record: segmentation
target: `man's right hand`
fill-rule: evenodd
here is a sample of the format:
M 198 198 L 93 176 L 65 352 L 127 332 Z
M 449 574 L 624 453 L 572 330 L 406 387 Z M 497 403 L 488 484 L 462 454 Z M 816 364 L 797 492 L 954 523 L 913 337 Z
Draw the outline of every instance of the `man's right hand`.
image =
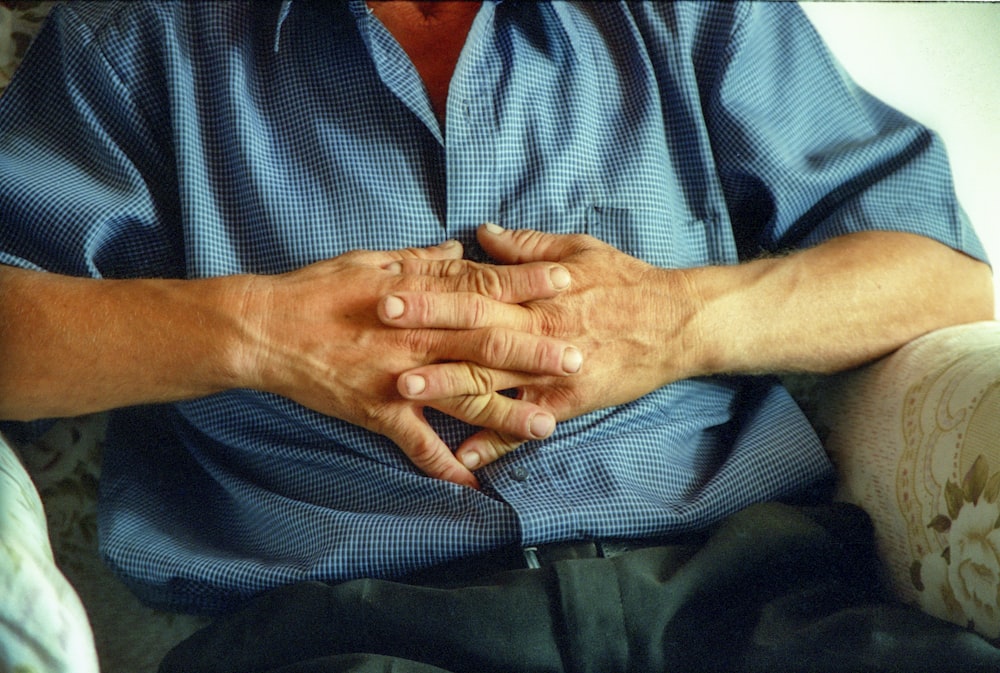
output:
M 416 290 L 439 292 L 481 293 L 503 302 L 517 303 L 554 296 L 568 281 L 564 268 L 550 263 L 497 267 L 461 261 L 461 245 L 454 243 L 431 248 L 376 252 L 352 252 L 280 276 L 248 276 L 245 297 L 242 367 L 249 377 L 247 387 L 278 393 L 310 408 L 380 433 L 395 442 L 414 464 L 431 476 L 474 487 L 479 484 L 471 471 L 461 464 L 423 417 L 423 403 L 401 398 L 395 383 L 400 373 L 416 366 L 445 361 L 462 361 L 529 375 L 569 375 L 577 370 L 578 353 L 568 342 L 493 327 L 476 330 L 422 329 L 405 331 L 384 326 L 377 312 L 393 309 L 379 300 L 394 293 Z M 436 401 L 435 408 L 466 423 L 528 439 L 543 439 L 555 429 L 555 417 L 541 406 L 514 400 L 494 392 Z M 416 257 L 432 261 L 444 268 L 439 275 L 403 275 L 399 262 Z
M 479 292 L 499 301 L 517 303 L 554 296 L 569 280 L 565 267 L 548 262 L 499 268 L 461 260 L 462 248 L 457 244 L 383 252 L 352 252 L 275 277 L 246 275 L 194 280 L 94 280 L 0 266 L 0 418 L 20 419 L 78 415 L 123 406 L 191 399 L 234 388 L 249 388 L 280 394 L 315 410 L 387 436 L 427 475 L 474 487 L 479 484 L 471 472 L 460 463 L 423 417 L 424 402 L 403 399 L 396 386 L 396 378 L 407 369 L 443 361 L 464 361 L 488 368 L 534 375 L 567 375 L 574 372 L 580 356 L 569 343 L 501 328 L 474 330 L 423 329 L 405 330 L 383 326 L 378 313 L 393 309 L 383 299 L 405 292 Z M 435 401 L 435 408 L 470 424 L 529 439 L 547 436 L 554 428 L 554 416 L 542 407 L 491 393 Z M 407 259 L 424 259 L 441 265 L 436 274 L 408 275 L 400 270 Z

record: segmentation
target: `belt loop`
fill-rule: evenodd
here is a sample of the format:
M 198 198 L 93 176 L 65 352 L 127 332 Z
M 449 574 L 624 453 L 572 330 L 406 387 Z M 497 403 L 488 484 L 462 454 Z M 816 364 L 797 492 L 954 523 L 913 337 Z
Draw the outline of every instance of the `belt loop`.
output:
M 538 548 L 534 546 L 522 548 L 525 564 L 528 569 L 537 569 L 541 568 L 541 562 L 538 553 Z
M 571 542 L 559 542 L 523 547 L 522 552 L 524 559 L 527 568 L 538 568 L 547 567 L 556 562 L 565 560 L 578 559 L 587 559 L 600 558 L 602 554 L 598 544 L 593 541 L 575 541 Z

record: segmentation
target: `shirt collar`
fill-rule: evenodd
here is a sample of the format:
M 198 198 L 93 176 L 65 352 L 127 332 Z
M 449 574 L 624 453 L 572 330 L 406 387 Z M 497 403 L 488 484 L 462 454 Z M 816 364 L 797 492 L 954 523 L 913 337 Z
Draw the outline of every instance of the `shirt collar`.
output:
M 577 8 L 573 7 L 573 3 L 557 0 L 557 1 L 545 3 L 554 13 L 558 19 L 561 26 L 576 58 L 580 58 L 584 43 L 582 39 L 578 24 L 580 20 L 580 14 Z
M 291 9 L 292 3 L 293 0 L 283 0 L 282 4 L 281 4 L 274 34 L 274 52 L 278 53 L 280 45 L 280 39 L 282 27 Z
M 577 24 L 577 14 L 571 10 L 571 3 L 560 0 L 542 3 L 552 9 L 566 35 L 575 55 L 579 57 L 579 50 L 583 48 Z M 290 12 L 294 0 L 283 0 L 276 23 L 274 38 L 274 50 L 276 54 L 279 50 L 282 27 Z M 352 12 L 357 16 L 366 14 L 370 11 L 367 7 L 365 0 L 351 0 L 349 4 Z M 505 0 L 485 0 L 492 1 L 498 5 Z

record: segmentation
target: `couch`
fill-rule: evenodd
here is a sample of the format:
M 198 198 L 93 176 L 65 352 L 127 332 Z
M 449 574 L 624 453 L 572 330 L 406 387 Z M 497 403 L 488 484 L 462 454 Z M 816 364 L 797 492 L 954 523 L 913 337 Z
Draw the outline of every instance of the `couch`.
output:
M 861 505 L 872 518 L 887 573 L 898 598 L 931 614 L 1000 641 L 1000 322 L 986 322 L 941 330 L 921 337 L 886 358 L 858 370 L 831 377 L 790 377 L 786 380 L 821 435 L 839 473 L 838 499 Z M 17 443 L 0 435 L 0 673 L 142 673 L 154 671 L 165 651 L 206 623 L 203 618 L 157 612 L 142 605 L 103 565 L 98 555 L 95 506 L 105 415 L 61 420 L 40 438 Z M 0 7 L 0 93 L 51 2 L 1 2 Z

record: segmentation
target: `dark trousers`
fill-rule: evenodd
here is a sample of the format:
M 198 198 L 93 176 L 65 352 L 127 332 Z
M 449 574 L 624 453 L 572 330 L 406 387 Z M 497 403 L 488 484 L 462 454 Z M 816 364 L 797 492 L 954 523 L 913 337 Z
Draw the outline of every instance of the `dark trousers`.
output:
M 883 583 L 869 521 L 859 509 L 843 505 L 805 507 L 770 504 L 751 507 L 721 523 L 701 544 L 673 544 L 632 551 L 615 557 L 560 560 L 539 569 L 509 571 L 455 585 L 451 572 L 425 576 L 419 583 L 361 579 L 337 585 L 307 583 L 277 589 L 183 642 L 164 660 L 160 673 L 324 673 L 394 671 L 413 673 L 635 673 L 742 671 L 1000 671 L 1000 651 L 973 634 L 892 602 Z

